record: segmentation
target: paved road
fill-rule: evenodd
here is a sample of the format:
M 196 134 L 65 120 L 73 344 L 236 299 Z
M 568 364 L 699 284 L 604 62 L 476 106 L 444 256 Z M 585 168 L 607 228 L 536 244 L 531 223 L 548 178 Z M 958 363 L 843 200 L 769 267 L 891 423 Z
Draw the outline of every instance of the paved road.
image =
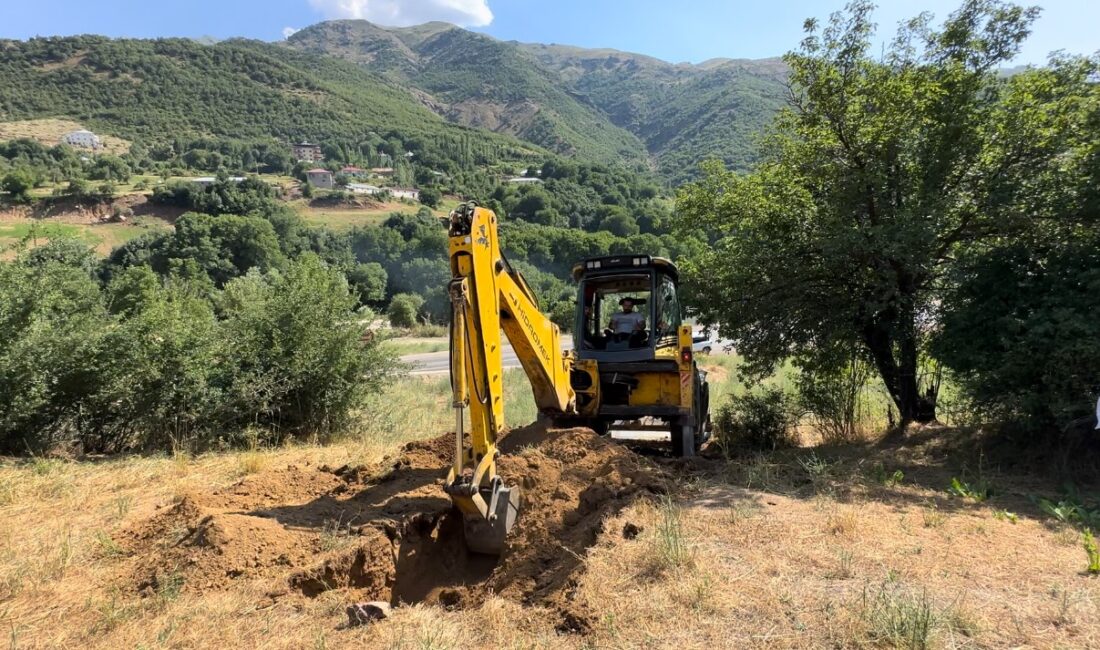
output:
M 447 374 L 449 370 L 449 351 L 445 351 L 404 355 L 400 359 L 414 367 L 410 374 L 417 375 L 426 375 Z M 504 369 L 522 367 L 511 345 L 505 344 L 502 348 L 502 364 Z M 563 338 L 562 345 L 564 350 L 572 349 L 572 338 Z

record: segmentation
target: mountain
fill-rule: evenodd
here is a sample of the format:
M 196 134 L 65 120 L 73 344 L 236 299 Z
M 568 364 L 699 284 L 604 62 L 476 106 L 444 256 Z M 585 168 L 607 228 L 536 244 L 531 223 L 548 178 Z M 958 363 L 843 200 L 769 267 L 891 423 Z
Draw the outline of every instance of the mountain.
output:
M 0 121 L 54 117 L 73 118 L 96 130 L 149 144 L 199 137 L 243 139 L 310 140 L 326 142 L 395 138 L 404 143 L 429 142 L 452 149 L 477 147 L 480 157 L 512 159 L 546 155 L 545 151 L 515 139 L 453 124 L 423 106 L 407 89 L 383 76 L 347 62 L 256 41 L 233 40 L 207 45 L 185 39 L 140 40 L 84 36 L 65 38 L 43 38 L 26 41 L 0 41 Z
M 531 54 L 542 66 L 555 72 L 574 96 L 599 109 L 615 124 L 637 134 L 657 162 L 662 175 L 676 183 L 693 176 L 699 162 L 708 158 L 719 158 L 735 169 L 747 169 L 755 159 L 753 139 L 764 130 L 785 102 L 787 69 L 781 59 L 714 59 L 698 64 L 673 64 L 651 57 L 608 49 L 588 49 L 569 46 L 515 43 L 517 47 Z
M 414 89 L 423 104 L 450 121 L 515 136 L 561 154 L 602 162 L 618 162 L 630 165 L 646 163 L 648 156 L 646 147 L 637 136 L 611 122 L 599 109 L 575 98 L 556 73 L 544 67 L 520 47 L 443 23 L 431 23 L 409 28 L 383 28 L 361 20 L 328 21 L 298 31 L 285 42 L 292 49 L 342 58 Z
M 364 21 L 330 21 L 309 27 L 278 44 L 238 39 L 206 44 L 186 39 L 134 40 L 87 36 L 0 42 L 0 121 L 46 118 L 68 118 L 105 133 L 148 144 L 206 137 L 240 139 L 315 140 L 375 151 L 415 150 L 458 165 L 537 159 L 552 151 L 586 162 L 621 164 L 629 169 L 655 169 L 671 185 L 693 177 L 700 161 L 716 156 L 735 168 L 746 169 L 754 160 L 753 140 L 784 102 L 786 68 L 780 60 L 713 60 L 698 64 L 676 64 L 616 50 L 505 42 L 440 22 L 404 28 L 383 28 Z
M 780 59 L 749 60 L 717 59 L 697 64 L 673 64 L 651 57 L 614 50 L 500 41 L 441 22 L 403 28 L 385 28 L 360 20 L 327 21 L 297 32 L 285 43 L 290 48 L 342 58 L 414 89 L 423 104 L 450 121 L 514 135 L 558 152 L 596 160 L 633 162 L 647 157 L 669 181 L 678 182 L 692 176 L 701 160 L 716 156 L 735 168 L 745 168 L 753 162 L 753 137 L 765 127 L 784 102 L 786 69 Z

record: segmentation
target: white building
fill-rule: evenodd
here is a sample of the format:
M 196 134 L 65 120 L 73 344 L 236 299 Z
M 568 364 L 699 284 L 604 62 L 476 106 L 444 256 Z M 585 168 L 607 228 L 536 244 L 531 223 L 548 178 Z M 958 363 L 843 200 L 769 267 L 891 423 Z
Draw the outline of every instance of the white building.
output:
M 191 179 L 191 182 L 201 187 L 208 187 L 217 182 L 217 178 L 212 176 L 205 176 L 203 177 L 198 177 Z M 236 176 L 231 176 L 226 179 L 231 182 L 239 183 L 245 180 L 245 177 Z
M 408 199 L 414 201 L 419 201 L 419 190 L 410 188 L 393 188 L 389 190 L 393 197 L 399 199 Z
M 76 131 L 71 132 L 63 136 L 62 142 L 72 146 L 96 149 L 102 145 L 99 137 L 90 131 L 81 129 Z
M 349 183 L 347 186 L 350 191 L 356 194 L 376 195 L 384 191 L 376 186 L 368 184 L 354 183 Z
M 507 183 L 520 184 L 528 184 L 543 183 L 542 179 L 530 177 L 515 177 L 507 179 Z

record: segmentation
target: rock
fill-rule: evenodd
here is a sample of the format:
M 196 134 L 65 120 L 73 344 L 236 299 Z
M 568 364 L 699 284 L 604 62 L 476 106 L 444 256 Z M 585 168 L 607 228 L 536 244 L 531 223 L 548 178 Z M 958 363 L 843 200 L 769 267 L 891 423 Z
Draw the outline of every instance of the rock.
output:
M 358 603 L 347 607 L 346 611 L 349 620 L 348 624 L 353 627 L 368 624 L 374 621 L 386 618 L 391 614 L 391 607 L 388 603 L 381 601 L 372 601 L 364 603 Z

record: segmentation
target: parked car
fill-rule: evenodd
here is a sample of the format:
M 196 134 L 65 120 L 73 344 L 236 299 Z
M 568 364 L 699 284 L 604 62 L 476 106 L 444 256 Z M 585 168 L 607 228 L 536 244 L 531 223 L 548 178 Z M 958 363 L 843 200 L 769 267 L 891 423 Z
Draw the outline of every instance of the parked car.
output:
M 708 355 L 714 352 L 723 352 L 728 353 L 733 350 L 733 342 L 729 340 L 719 338 L 716 331 L 708 328 L 693 334 L 693 352 Z

